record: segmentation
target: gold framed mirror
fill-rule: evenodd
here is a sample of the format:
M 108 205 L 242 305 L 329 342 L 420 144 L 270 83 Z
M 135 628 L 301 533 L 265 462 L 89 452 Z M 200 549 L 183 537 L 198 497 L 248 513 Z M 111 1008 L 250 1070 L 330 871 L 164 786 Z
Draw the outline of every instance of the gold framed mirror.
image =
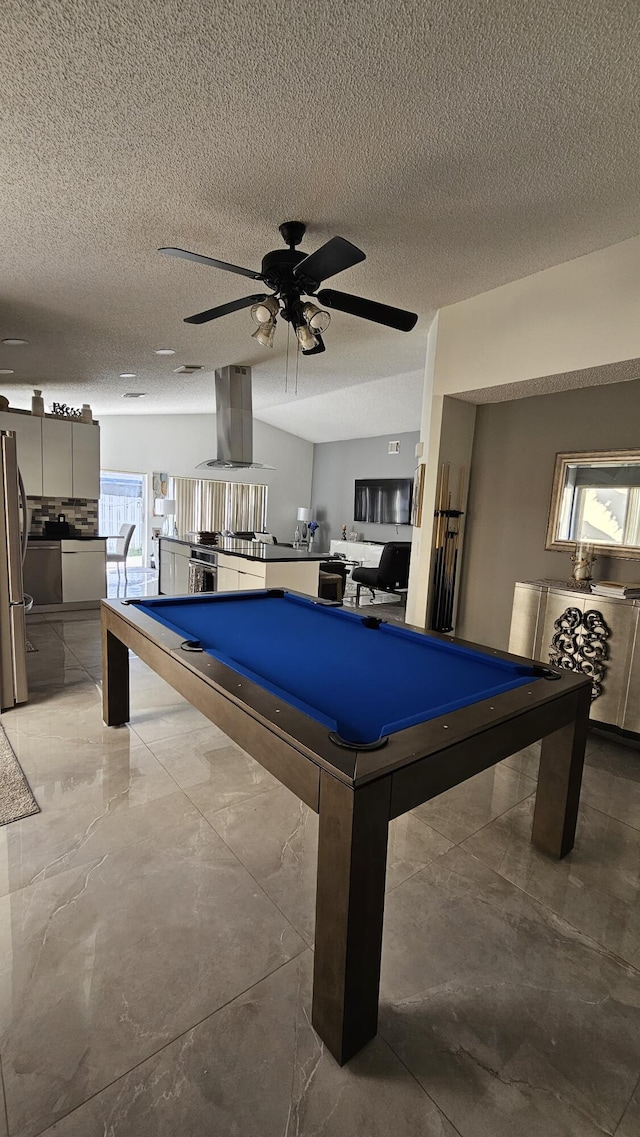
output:
M 640 449 L 563 453 L 557 454 L 545 547 L 550 550 L 570 552 L 580 543 L 588 543 L 604 555 L 623 558 L 640 558 Z

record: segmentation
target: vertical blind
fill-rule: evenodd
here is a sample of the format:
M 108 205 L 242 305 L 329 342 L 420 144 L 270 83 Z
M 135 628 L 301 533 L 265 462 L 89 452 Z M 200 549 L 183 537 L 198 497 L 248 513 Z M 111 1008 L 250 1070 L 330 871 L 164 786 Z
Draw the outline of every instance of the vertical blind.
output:
M 266 526 L 267 498 L 267 486 L 262 484 L 248 484 L 233 482 L 175 477 L 171 479 L 169 492 L 176 502 L 176 523 L 180 533 L 229 530 L 251 531 L 264 531 Z

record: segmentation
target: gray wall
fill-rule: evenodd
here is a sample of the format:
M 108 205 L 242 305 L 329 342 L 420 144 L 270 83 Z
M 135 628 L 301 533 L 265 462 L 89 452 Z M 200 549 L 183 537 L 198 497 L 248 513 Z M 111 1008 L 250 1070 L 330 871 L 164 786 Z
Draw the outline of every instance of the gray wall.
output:
M 329 443 L 315 444 L 314 453 L 312 488 L 312 510 L 314 517 L 320 524 L 315 546 L 321 551 L 328 550 L 330 539 L 340 539 L 342 525 L 346 524 L 349 531 L 357 531 L 361 539 L 382 542 L 396 539 L 411 540 L 412 526 L 401 526 L 355 523 L 353 517 L 355 479 L 413 477 L 417 463 L 415 448 L 420 436 L 417 431 Z M 388 455 L 388 442 L 392 440 L 400 440 L 400 453 Z
M 456 635 L 500 649 L 507 649 L 514 587 L 516 580 L 537 579 L 568 580 L 573 569 L 567 554 L 544 551 L 555 458 L 557 452 L 640 447 L 640 379 L 628 382 L 480 406 L 477 410 L 458 617 Z M 603 557 L 595 561 L 594 577 L 632 582 L 640 579 L 640 561 Z

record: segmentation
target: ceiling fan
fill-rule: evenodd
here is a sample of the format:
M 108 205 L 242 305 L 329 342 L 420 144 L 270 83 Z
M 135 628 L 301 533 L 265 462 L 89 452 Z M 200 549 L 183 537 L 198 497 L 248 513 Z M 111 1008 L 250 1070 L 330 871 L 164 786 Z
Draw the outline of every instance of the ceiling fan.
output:
M 179 257 L 245 276 L 265 284 L 274 294 L 253 294 L 185 318 L 186 323 L 201 324 L 250 306 L 252 316 L 259 327 L 253 335 L 261 345 L 272 347 L 278 314 L 294 328 L 303 355 L 319 354 L 325 350 L 322 334 L 330 324 L 330 314 L 302 297 L 314 296 L 325 308 L 331 308 L 405 332 L 412 330 L 418 319 L 417 314 L 332 289 L 318 289 L 324 280 L 366 259 L 365 254 L 350 242 L 338 236 L 332 238 L 310 255 L 298 250 L 306 229 L 302 222 L 292 221 L 280 224 L 279 229 L 287 248 L 268 252 L 262 259 L 261 271 L 257 272 L 200 254 L 173 247 L 164 247 L 157 250 L 164 255 Z

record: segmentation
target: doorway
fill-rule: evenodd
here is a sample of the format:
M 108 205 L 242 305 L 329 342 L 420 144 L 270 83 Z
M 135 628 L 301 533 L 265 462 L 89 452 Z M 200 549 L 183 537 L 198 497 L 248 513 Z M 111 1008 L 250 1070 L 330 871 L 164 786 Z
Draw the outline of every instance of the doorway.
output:
M 99 525 L 100 535 L 117 536 L 121 526 L 134 524 L 135 528 L 129 547 L 128 564 L 133 567 L 143 567 L 145 563 L 145 520 L 146 475 L 113 471 L 100 471 Z

